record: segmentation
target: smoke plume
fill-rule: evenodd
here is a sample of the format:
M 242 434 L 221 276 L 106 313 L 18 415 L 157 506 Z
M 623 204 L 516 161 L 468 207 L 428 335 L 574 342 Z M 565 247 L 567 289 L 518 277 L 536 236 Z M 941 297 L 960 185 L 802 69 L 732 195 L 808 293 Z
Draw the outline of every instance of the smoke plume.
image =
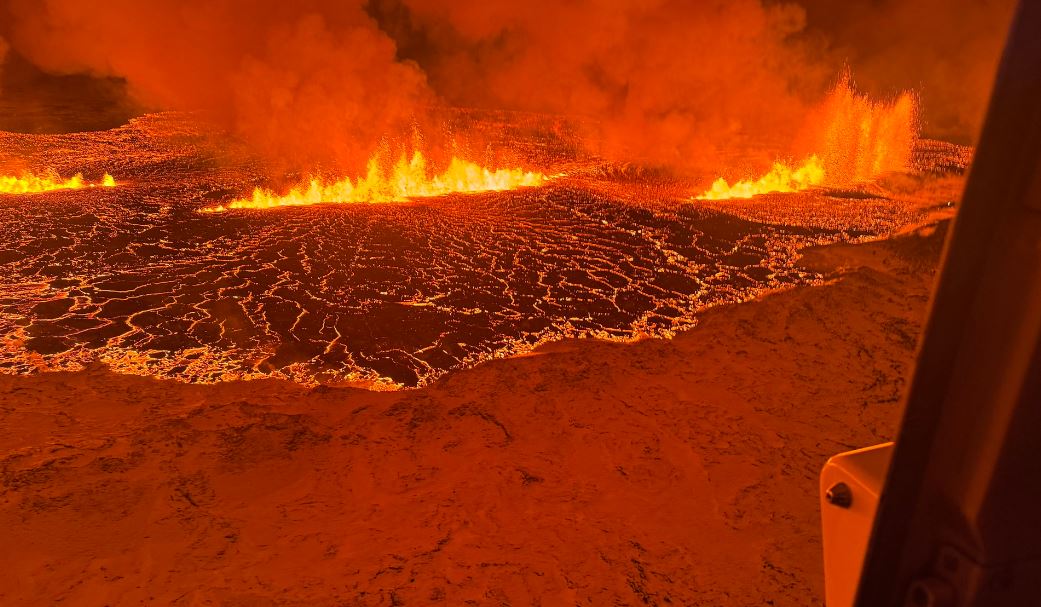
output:
M 87 72 L 125 77 L 133 94 L 146 105 L 164 109 L 200 110 L 228 125 L 261 149 L 290 161 L 335 161 L 342 164 L 361 165 L 383 135 L 409 121 L 414 108 L 431 98 L 422 72 L 413 64 L 395 59 L 395 45 L 363 10 L 362 0 L 152 0 L 144 3 L 137 0 L 8 0 L 10 40 L 19 52 L 44 69 L 58 73 Z
M 891 100 L 906 89 L 921 89 L 927 133 L 971 141 L 977 131 L 1013 0 L 698 0 L 531 0 L 523 2 L 484 0 L 119 0 L 0 0 L 0 32 L 17 53 L 52 73 L 87 73 L 124 78 L 136 100 L 154 108 L 199 110 L 221 122 L 261 151 L 300 168 L 326 162 L 354 175 L 384 139 L 422 123 L 427 108 L 442 105 L 535 111 L 585 118 L 598 125 L 601 136 L 593 150 L 610 157 L 687 168 L 719 167 L 734 147 L 769 149 L 773 143 L 791 141 L 801 131 L 846 65 L 861 87 Z

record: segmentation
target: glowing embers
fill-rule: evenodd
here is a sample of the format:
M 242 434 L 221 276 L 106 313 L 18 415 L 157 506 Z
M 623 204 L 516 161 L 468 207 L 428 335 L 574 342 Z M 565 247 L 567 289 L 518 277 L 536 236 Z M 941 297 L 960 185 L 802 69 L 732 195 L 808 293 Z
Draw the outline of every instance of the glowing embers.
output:
M 420 152 L 415 152 L 409 161 L 403 156 L 388 172 L 383 169 L 377 157 L 369 161 L 366 176 L 355 181 L 347 178 L 329 184 L 317 178 L 311 180 L 308 185 L 294 188 L 284 195 L 279 195 L 268 189 L 254 188 L 251 198 L 235 200 L 223 205 L 203 209 L 204 212 L 220 212 L 232 209 L 263 209 L 288 206 L 312 205 L 326 203 L 374 203 L 401 202 L 416 198 L 440 196 L 455 193 L 471 193 L 508 190 L 543 185 L 549 178 L 542 173 L 525 171 L 521 169 L 489 169 L 455 157 L 443 173 L 430 176 L 426 159 Z
M 878 102 L 856 92 L 848 73 L 807 118 L 799 147 L 813 151 L 798 167 L 782 162 L 775 163 L 771 171 L 759 179 L 743 181 L 731 185 L 724 179 L 717 179 L 710 189 L 695 198 L 702 200 L 740 199 L 773 192 L 796 192 L 819 186 L 844 187 L 873 180 L 884 173 L 903 172 L 911 169 L 912 153 L 918 138 L 918 101 L 915 95 L 906 93 L 889 102 Z
M 96 183 L 85 181 L 82 174 L 77 174 L 68 179 L 62 179 L 56 172 L 49 172 L 42 175 L 35 175 L 31 173 L 25 173 L 17 177 L 0 175 L 0 194 L 13 194 L 17 195 L 41 193 L 58 190 L 70 190 L 101 187 L 111 188 L 117 185 L 113 177 L 106 172 L 101 181 Z
M 710 189 L 696 198 L 700 200 L 746 199 L 761 194 L 776 192 L 797 192 L 821 185 L 824 181 L 825 173 L 824 167 L 817 156 L 813 155 L 800 166 L 794 169 L 786 163 L 776 162 L 771 171 L 756 181 L 739 181 L 732 185 L 722 178 L 716 180 Z

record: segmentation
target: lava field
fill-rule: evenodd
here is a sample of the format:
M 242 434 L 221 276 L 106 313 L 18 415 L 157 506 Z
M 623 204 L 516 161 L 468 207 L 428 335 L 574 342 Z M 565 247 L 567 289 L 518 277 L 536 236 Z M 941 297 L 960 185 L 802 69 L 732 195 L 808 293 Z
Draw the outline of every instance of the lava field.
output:
M 880 194 L 807 193 L 782 196 L 767 219 L 742 218 L 724 205 L 705 205 L 633 182 L 634 178 L 572 162 L 561 176 L 543 187 L 385 204 L 339 204 L 207 214 L 198 210 L 246 192 L 263 179 L 257 163 L 217 152 L 184 116 L 162 114 L 142 117 L 114 130 L 60 135 L 0 134 L 0 146 L 11 158 L 64 173 L 114 174 L 120 187 L 0 197 L 0 373 L 26 373 L 77 368 L 99 361 L 119 371 L 199 382 L 279 376 L 301 382 L 346 383 L 386 388 L 418 386 L 485 360 L 526 352 L 542 343 L 576 336 L 623 340 L 669 335 L 692 325 L 705 307 L 751 299 L 768 291 L 823 279 L 796 264 L 800 249 L 813 245 L 880 234 L 894 227 L 884 221 L 864 223 L 861 210 L 872 205 L 886 217 L 908 212 L 906 203 Z M 808 206 L 836 208 L 825 223 L 800 219 Z

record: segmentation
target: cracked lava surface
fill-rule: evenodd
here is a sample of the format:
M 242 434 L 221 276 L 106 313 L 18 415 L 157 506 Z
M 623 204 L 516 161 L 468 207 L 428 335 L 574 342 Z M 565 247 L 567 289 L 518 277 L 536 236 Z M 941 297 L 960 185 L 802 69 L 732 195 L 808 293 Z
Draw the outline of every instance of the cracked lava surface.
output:
M 714 305 L 747 300 L 764 292 L 821 280 L 821 276 L 796 266 L 799 250 L 811 245 L 883 235 L 920 214 L 921 207 L 889 192 L 820 192 L 781 195 L 734 205 L 691 203 L 669 187 L 654 187 L 599 169 L 596 162 L 570 163 L 567 176 L 540 187 L 506 192 L 452 196 L 394 204 L 352 204 L 206 214 L 198 210 L 250 190 L 262 177 L 256 162 L 219 156 L 185 117 L 152 114 L 110 131 L 57 135 L 0 134 L 0 149 L 63 173 L 114 174 L 120 187 L 0 196 L 0 373 L 19 374 L 80 367 L 99 359 L 117 371 L 198 382 L 273 376 L 304 382 L 350 383 L 378 387 L 414 387 L 488 359 L 527 352 L 539 344 L 574 336 L 626 340 L 650 336 L 668 336 L 695 323 L 699 311 Z M 932 150 L 934 164 L 955 163 L 965 152 L 953 148 Z

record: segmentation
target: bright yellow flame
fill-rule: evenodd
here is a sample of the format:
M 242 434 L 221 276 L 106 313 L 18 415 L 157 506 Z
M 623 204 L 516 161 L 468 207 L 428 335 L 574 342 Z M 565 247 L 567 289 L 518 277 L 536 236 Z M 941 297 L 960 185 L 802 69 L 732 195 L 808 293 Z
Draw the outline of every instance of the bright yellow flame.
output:
M 70 178 L 63 180 L 56 173 L 50 172 L 43 175 L 35 175 L 28 172 L 16 177 L 0 175 L 0 194 L 32 194 L 58 190 L 92 188 L 97 187 L 115 187 L 116 183 L 113 177 L 106 173 L 100 183 L 89 183 L 84 181 L 82 174 L 77 174 Z
M 409 161 L 403 156 L 394 166 L 389 175 L 384 172 L 377 158 L 371 159 L 368 164 L 366 176 L 355 181 L 348 178 L 328 184 L 317 178 L 311 179 L 307 185 L 294 188 L 284 195 L 279 195 L 268 189 L 255 188 L 250 198 L 235 200 L 223 205 L 201 209 L 205 212 L 220 212 L 232 209 L 262 209 L 330 203 L 373 203 L 402 202 L 415 198 L 439 196 L 454 193 L 470 193 L 507 190 L 541 185 L 549 179 L 542 173 L 511 169 L 491 170 L 454 157 L 444 173 L 432 177 L 428 175 L 427 162 L 422 153 L 416 152 Z
M 888 102 L 875 101 L 855 90 L 850 75 L 846 73 L 818 107 L 807 116 L 802 149 L 815 153 L 796 168 L 787 163 L 776 163 L 768 174 L 755 181 L 742 181 L 731 186 L 723 179 L 716 180 L 710 189 L 696 198 L 702 200 L 718 200 L 750 197 L 771 192 L 795 192 L 818 186 L 844 187 L 873 180 L 884 173 L 907 171 L 912 165 L 914 147 L 918 137 L 918 99 L 914 94 L 906 93 Z
M 821 185 L 824 181 L 825 173 L 824 167 L 816 155 L 813 155 L 795 170 L 785 163 L 775 163 L 771 171 L 756 181 L 740 181 L 731 186 L 723 177 L 716 180 L 710 189 L 696 198 L 700 200 L 746 199 L 761 194 L 776 192 L 797 192 Z

